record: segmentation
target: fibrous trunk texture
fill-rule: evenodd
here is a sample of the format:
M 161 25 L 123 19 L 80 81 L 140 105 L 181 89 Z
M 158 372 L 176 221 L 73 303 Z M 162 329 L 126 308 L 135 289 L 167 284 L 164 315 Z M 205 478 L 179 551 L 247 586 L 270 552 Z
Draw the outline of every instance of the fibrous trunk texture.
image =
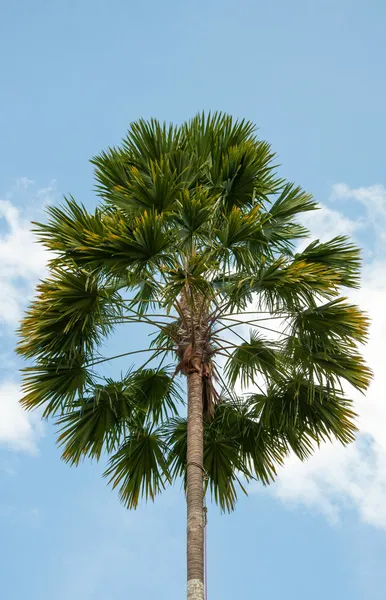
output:
M 188 375 L 188 421 L 187 444 L 187 577 L 188 581 L 187 588 L 187 600 L 204 600 L 204 535 L 203 502 L 203 415 L 202 392 L 202 375 L 198 372 L 193 372 Z

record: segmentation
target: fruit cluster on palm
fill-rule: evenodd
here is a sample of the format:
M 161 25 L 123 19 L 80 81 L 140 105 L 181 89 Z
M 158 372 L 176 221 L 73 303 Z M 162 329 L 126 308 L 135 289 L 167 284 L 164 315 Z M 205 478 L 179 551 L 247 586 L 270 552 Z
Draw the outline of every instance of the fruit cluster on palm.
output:
M 18 352 L 35 363 L 24 369 L 24 408 L 43 408 L 43 416 L 56 418 L 64 460 L 76 465 L 84 458 L 108 458 L 106 475 L 127 507 L 135 509 L 140 497 L 151 498 L 181 477 L 185 483 L 188 511 L 188 599 L 203 599 L 203 497 L 207 490 L 224 511 L 234 509 L 238 491 L 252 478 L 268 485 L 290 451 L 305 460 L 322 441 L 337 439 L 345 445 L 354 439 L 356 429 L 352 401 L 343 394 L 342 381 L 363 392 L 372 377 L 357 348 L 366 341 L 368 321 L 365 315 L 341 296 L 341 289 L 359 286 L 360 252 L 343 236 L 323 244 L 316 240 L 297 252 L 298 241 L 310 234 L 298 221 L 301 214 L 318 208 L 309 193 L 277 177 L 270 146 L 256 137 L 254 125 L 222 114 L 200 115 L 178 127 L 142 120 L 133 124 L 121 146 L 93 158 L 101 203 L 92 214 L 70 197 L 62 207 L 49 207 L 49 222 L 35 225 L 39 239 L 52 253 L 49 276 L 39 284 L 37 296 L 21 324 Z M 131 366 L 128 351 L 128 372 L 121 380 L 102 380 L 97 365 L 113 358 L 100 355 L 101 344 L 117 324 L 149 323 L 154 334 L 147 347 L 137 349 L 135 366 Z M 180 386 L 187 379 L 187 394 Z

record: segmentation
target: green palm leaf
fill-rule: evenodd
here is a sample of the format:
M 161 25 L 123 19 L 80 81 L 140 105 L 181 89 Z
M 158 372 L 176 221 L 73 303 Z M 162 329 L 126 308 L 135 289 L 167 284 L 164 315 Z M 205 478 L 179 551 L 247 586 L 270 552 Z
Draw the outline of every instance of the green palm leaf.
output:
M 170 476 L 167 463 L 167 449 L 158 430 L 144 427 L 131 428 L 126 440 L 120 448 L 111 458 L 105 474 L 113 488 L 118 487 L 121 500 L 127 508 L 136 508 L 141 497 L 154 500 L 155 496 L 165 488 L 166 483 L 170 481 Z
M 22 389 L 25 394 L 20 401 L 23 407 L 28 410 L 44 407 L 43 418 L 56 414 L 72 408 L 77 397 L 82 396 L 84 389 L 92 382 L 91 375 L 84 366 L 84 357 L 80 355 L 74 358 L 70 358 L 65 356 L 55 359 L 52 358 L 48 361 L 43 361 L 34 366 L 23 369 L 24 376 Z
M 152 422 L 157 423 L 177 413 L 179 404 L 184 404 L 184 400 L 181 394 L 180 387 L 173 374 L 174 369 L 169 367 L 157 367 L 155 368 L 146 368 L 131 372 L 127 377 L 126 382 L 130 387 L 133 400 L 137 405 L 145 410 L 149 415 Z
M 37 357 L 54 358 L 64 354 L 70 359 L 81 351 L 86 354 L 92 353 L 92 349 L 102 341 L 111 331 L 111 320 L 120 315 L 119 297 L 117 293 L 110 291 L 108 287 L 102 284 L 98 277 L 83 270 L 72 271 L 56 268 L 50 277 L 37 286 L 39 296 L 30 307 L 21 325 L 19 332 L 20 341 L 17 349 L 18 353 L 27 358 Z
M 285 351 L 286 356 L 288 361 L 292 360 L 293 364 L 297 365 L 301 371 L 311 379 L 319 382 L 328 381 L 335 384 L 344 379 L 349 382 L 352 386 L 360 391 L 364 392 L 368 387 L 372 378 L 372 371 L 366 365 L 364 360 L 360 354 L 351 347 L 335 341 L 327 335 L 314 337 L 289 338 Z
M 302 189 L 291 184 L 285 184 L 279 196 L 269 208 L 269 212 L 265 213 L 261 216 L 262 228 L 265 237 L 269 243 L 268 245 L 271 249 L 285 253 L 291 250 L 293 246 L 293 240 L 309 236 L 308 230 L 292 219 L 302 213 L 314 210 L 319 207 L 310 194 L 305 193 Z
M 292 324 L 292 332 L 303 340 L 318 340 L 319 344 L 324 342 L 328 346 L 332 337 L 336 341 L 343 341 L 351 346 L 356 343 L 366 343 L 368 336 L 369 318 L 355 306 L 345 302 L 346 298 L 339 298 L 320 306 L 311 307 L 297 313 L 294 318 Z
M 93 214 L 89 213 L 83 205 L 77 204 L 73 197 L 65 199 L 65 204 L 59 207 L 51 206 L 47 207 L 47 212 L 49 219 L 47 223 L 34 223 L 35 227 L 34 230 L 40 242 L 51 251 L 58 255 L 63 260 L 67 258 L 70 259 L 76 256 L 76 250 L 85 245 L 87 240 L 93 237 L 97 240 L 103 239 L 105 232 L 105 218 L 101 210 L 97 209 Z M 59 261 L 56 260 L 50 261 L 54 264 Z
M 63 209 L 50 209 L 51 219 L 47 225 L 41 224 L 36 224 L 36 230 L 41 241 L 51 250 L 59 254 L 60 259 L 94 271 L 102 270 L 105 274 L 122 276 L 128 269 L 152 267 L 158 267 L 161 259 L 167 262 L 168 258 L 166 253 L 170 247 L 173 240 L 171 233 L 166 230 L 164 217 L 153 210 L 143 211 L 141 215 L 134 218 L 128 218 L 124 213 L 108 210 L 104 215 L 98 210 L 94 216 L 88 216 L 83 207 L 77 207 L 72 199 Z M 57 264 L 59 259 L 54 259 L 53 264 Z
M 197 186 L 192 189 L 185 189 L 180 193 L 174 215 L 175 222 L 178 228 L 177 234 L 183 248 L 186 248 L 187 252 L 192 252 L 194 247 L 194 239 L 198 237 L 206 240 L 210 239 L 210 234 L 208 231 L 208 224 L 214 211 L 213 203 L 213 199 L 210 195 L 210 192 L 202 186 Z
M 244 494 L 247 490 L 242 482 L 243 478 L 246 483 L 254 477 L 265 484 L 271 483 L 276 474 L 276 466 L 281 465 L 288 451 L 286 446 L 277 434 L 273 434 L 268 428 L 263 428 L 258 422 L 245 399 L 235 402 L 222 398 L 221 403 L 216 407 L 213 421 L 204 421 L 204 468 L 213 500 L 225 511 L 234 511 L 239 488 Z M 170 450 L 169 459 L 172 477 L 186 477 L 187 427 L 186 419 L 179 418 L 171 420 L 165 430 Z
M 353 404 L 352 400 L 345 398 L 340 391 L 335 389 L 331 385 L 325 386 L 312 383 L 298 375 L 284 383 L 270 386 L 266 394 L 257 394 L 250 397 L 249 401 L 254 407 L 255 414 L 264 427 L 281 436 L 283 441 L 303 460 L 311 455 L 315 446 L 325 441 L 336 439 L 345 445 L 353 441 L 357 430 L 355 422 L 356 415 L 352 408 Z
M 240 377 L 241 384 L 245 387 L 256 382 L 261 375 L 268 378 L 278 379 L 280 376 L 280 370 L 278 351 L 277 346 L 268 342 L 264 339 L 255 331 L 251 331 L 250 336 L 250 341 L 240 344 L 236 349 L 232 351 L 225 365 L 225 374 L 233 386 Z
M 109 453 L 115 449 L 125 432 L 125 428 L 138 414 L 138 407 L 133 401 L 133 395 L 129 382 L 125 380 L 117 382 L 108 379 L 105 385 L 97 385 L 88 396 L 79 398 L 70 411 L 61 416 L 57 421 L 60 431 L 58 439 L 59 445 L 64 446 L 62 458 L 72 464 L 79 464 L 80 460 L 86 457 L 99 459 L 104 449 Z
M 278 434 L 268 427 L 264 427 L 257 414 L 254 405 L 248 398 L 234 399 L 223 399 L 217 410 L 219 427 L 223 430 L 225 435 L 238 441 L 240 449 L 240 456 L 243 462 L 242 472 L 248 479 L 252 477 L 266 485 L 272 482 L 276 476 L 276 467 L 282 465 L 287 452 L 286 445 Z
M 337 236 L 330 241 L 325 243 L 319 243 L 319 241 L 314 241 L 301 253 L 295 256 L 299 260 L 303 260 L 309 264 L 319 264 L 324 266 L 333 274 L 339 278 L 341 285 L 351 288 L 357 288 L 359 284 L 361 260 L 360 257 L 360 250 L 356 247 L 344 236 Z

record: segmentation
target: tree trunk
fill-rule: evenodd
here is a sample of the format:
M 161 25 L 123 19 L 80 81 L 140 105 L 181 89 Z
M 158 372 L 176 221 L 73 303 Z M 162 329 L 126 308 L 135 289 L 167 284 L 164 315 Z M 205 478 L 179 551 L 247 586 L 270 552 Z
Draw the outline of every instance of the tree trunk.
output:
M 187 600 L 204 600 L 204 534 L 203 511 L 203 416 L 202 393 L 202 377 L 200 373 L 195 372 L 188 374 L 188 419 L 187 442 Z

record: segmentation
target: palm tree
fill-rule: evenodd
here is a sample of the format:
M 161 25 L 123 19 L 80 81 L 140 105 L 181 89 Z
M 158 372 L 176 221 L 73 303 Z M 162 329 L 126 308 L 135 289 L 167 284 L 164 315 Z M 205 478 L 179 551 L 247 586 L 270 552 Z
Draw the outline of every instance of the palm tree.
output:
M 355 288 L 359 286 L 360 252 L 343 236 L 324 243 L 315 240 L 300 251 L 298 244 L 310 234 L 297 220 L 300 214 L 319 208 L 310 195 L 277 176 L 270 146 L 256 137 L 254 124 L 219 113 L 198 116 L 178 127 L 142 120 L 132 124 L 120 147 L 109 149 L 93 159 L 101 204 L 92 214 L 70 197 L 62 207 L 49 207 L 49 222 L 34 224 L 40 241 L 51 253 L 49 276 L 38 285 L 38 294 L 21 324 L 18 352 L 35 363 L 24 369 L 22 405 L 27 409 L 43 408 L 43 417 L 55 417 L 65 461 L 76 465 L 84 458 L 108 458 L 106 475 L 127 508 L 135 508 L 141 497 L 152 499 L 167 486 L 182 477 L 187 497 L 187 598 L 193 600 L 204 599 L 204 498 L 207 490 L 224 511 L 234 510 L 238 491 L 253 479 L 268 485 L 290 451 L 305 460 L 322 441 L 336 439 L 346 445 L 354 439 L 356 430 L 352 399 L 344 397 L 342 381 L 364 393 L 372 376 L 357 348 L 367 340 L 368 318 L 339 294 L 342 287 Z M 103 379 L 98 364 L 118 358 L 101 356 L 101 343 L 117 324 L 139 323 L 149 324 L 153 338 L 147 346 L 120 356 L 135 355 L 135 363 L 120 380 Z M 179 382 L 187 380 L 187 394 L 182 393 Z M 183 407 L 187 395 L 187 417 Z

